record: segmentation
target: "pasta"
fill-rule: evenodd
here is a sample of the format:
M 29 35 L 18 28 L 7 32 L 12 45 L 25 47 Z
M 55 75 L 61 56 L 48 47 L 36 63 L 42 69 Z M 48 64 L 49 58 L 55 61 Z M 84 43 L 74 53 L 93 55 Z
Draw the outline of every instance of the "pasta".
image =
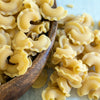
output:
M 100 88 L 96 89 L 98 90 L 90 91 L 90 94 L 89 92 L 88 96 L 90 100 L 94 99 L 95 100 L 99 100 L 100 98 Z
M 30 28 L 31 31 L 36 33 L 39 34 L 48 32 L 50 27 L 50 23 L 47 21 L 43 21 L 41 24 L 37 25 L 32 25 L 31 30 Z
M 95 71 L 98 73 L 100 73 L 100 66 L 99 68 L 100 64 L 99 66 L 100 60 L 99 62 L 100 54 L 95 52 L 90 52 L 92 53 L 88 53 L 84 55 L 82 59 L 84 63 L 88 65 L 90 67 L 95 66 Z
M 36 1 L 30 0 L 24 0 L 23 3 L 25 8 L 32 8 L 36 10 L 37 11 L 39 11 L 39 7 L 38 6 L 35 2 Z
M 55 87 L 49 87 L 45 89 L 42 93 L 42 99 L 45 100 L 51 100 L 49 99 L 54 100 L 56 100 L 54 99 L 59 100 L 66 100 L 66 96 L 58 89 Z
M 66 45 L 66 46 L 63 47 L 65 48 L 59 48 L 59 46 L 56 50 L 56 51 L 53 56 L 60 59 L 65 58 L 74 58 L 76 56 L 76 52 L 74 51 L 73 50 L 70 46 Z
M 48 76 L 46 69 L 44 69 L 41 73 L 37 79 L 33 84 L 32 87 L 35 88 L 40 88 L 44 86 L 47 80 Z
M 0 45 L 11 45 L 11 39 L 9 34 L 7 33 L 2 29 L 0 29 Z
M 15 51 L 14 54 L 11 56 L 10 60 L 9 60 L 12 64 L 15 64 L 15 65 L 7 64 L 6 68 L 7 67 L 6 71 L 4 72 L 7 75 L 11 77 L 20 76 L 20 75 L 23 75 L 27 70 L 30 67 L 30 63 L 32 64 L 31 62 L 33 61 L 30 62 L 29 58 L 28 58 L 28 54 L 25 51 L 22 50 L 22 51 Z M 7 66 L 8 66 L 8 67 Z
M 92 32 L 88 27 L 84 26 L 81 25 L 81 24 L 74 22 L 68 22 L 70 23 L 66 23 L 65 29 L 66 35 L 67 33 L 69 37 L 74 44 L 83 45 L 83 44 L 87 45 L 88 44 L 94 40 L 94 36 Z
M 0 46 L 0 70 L 6 70 L 7 66 L 6 67 L 7 62 L 6 64 L 7 61 L 7 58 L 13 54 L 12 50 L 11 50 L 10 46 L 6 45 L 2 45 L 4 46 Z
M 51 21 L 56 20 L 57 21 L 65 17 L 67 13 L 68 12 L 61 7 L 54 8 L 50 8 L 52 7 L 47 3 L 45 3 L 41 5 L 40 11 L 42 15 L 45 19 L 47 19 Z M 58 14 L 58 12 L 59 12 L 59 13 Z
M 42 52 L 42 51 L 47 49 L 50 45 L 51 44 L 51 40 L 46 36 L 45 35 L 41 35 L 38 39 L 37 41 L 32 41 L 33 46 L 31 48 L 32 51 L 38 52 Z
M 57 80 L 58 85 L 60 89 L 66 96 L 67 97 L 71 96 L 70 95 L 71 88 L 67 82 L 67 80 L 61 77 L 60 76 Z
M 62 67 L 57 67 L 55 68 L 58 73 L 58 75 L 63 77 L 63 78 L 67 79 L 73 84 L 77 85 L 79 89 L 80 86 L 81 87 L 82 78 L 77 74 L 73 73 L 74 72 L 66 68 Z
M 16 24 L 14 16 L 8 16 L 6 17 L 0 14 L 0 28 L 7 29 L 12 29 L 16 27 Z M 1 1 L 0 0 L 0 2 L 1 2 Z
M 29 49 L 33 46 L 32 41 L 32 40 L 25 35 L 22 31 L 19 31 L 14 37 L 14 39 L 12 41 L 12 45 L 13 49 L 19 50 L 28 49 Z
M 36 0 L 36 3 L 40 6 L 45 3 L 47 3 L 51 6 L 53 6 L 54 2 L 54 0 Z
M 7 2 L 3 1 L 5 0 L 0 0 L 0 13 L 4 15 L 13 15 L 19 12 L 22 8 L 23 0 L 10 0 Z
M 77 92 L 78 92 L 78 94 L 79 96 L 87 95 L 91 90 L 97 90 L 100 87 L 100 75 L 95 73 L 95 74 L 92 73 L 92 74 L 90 73 L 90 75 L 88 75 L 88 77 L 85 79 L 85 81 L 82 83 L 82 87 L 79 88 Z M 95 75 L 96 74 L 96 75 Z
M 34 9 L 30 8 L 27 8 L 22 11 L 20 13 L 17 18 L 17 24 L 19 29 L 24 32 L 28 32 L 29 31 L 31 26 L 30 21 L 37 22 L 35 21 L 40 21 L 41 20 L 41 16 L 39 12 Z

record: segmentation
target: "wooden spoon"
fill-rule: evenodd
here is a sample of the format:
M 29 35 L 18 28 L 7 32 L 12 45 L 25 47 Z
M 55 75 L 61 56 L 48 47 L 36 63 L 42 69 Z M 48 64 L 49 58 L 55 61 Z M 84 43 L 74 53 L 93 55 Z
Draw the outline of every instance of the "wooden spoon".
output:
M 47 59 L 49 55 L 49 53 L 53 46 L 53 44 L 55 40 L 57 26 L 57 22 L 56 21 L 52 21 L 54 22 L 51 22 L 51 27 L 48 35 L 52 42 L 51 43 L 50 48 L 49 46 L 48 50 L 41 52 L 43 53 L 38 54 L 34 61 L 33 60 L 32 67 L 29 68 L 27 72 L 23 75 L 15 78 L 4 84 L 0 86 L 0 100 L 15 100 L 22 96 L 31 86 L 33 83 L 37 78 L 40 74 L 46 63 Z M 54 6 L 52 7 L 56 7 L 56 0 L 55 1 Z

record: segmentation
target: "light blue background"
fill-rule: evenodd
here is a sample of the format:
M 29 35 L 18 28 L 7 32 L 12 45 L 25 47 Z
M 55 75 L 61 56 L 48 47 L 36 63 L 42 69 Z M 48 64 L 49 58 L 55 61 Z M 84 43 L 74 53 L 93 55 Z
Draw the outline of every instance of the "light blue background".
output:
M 70 14 L 79 15 L 83 13 L 87 13 L 91 15 L 92 16 L 94 20 L 96 25 L 97 25 L 97 23 L 100 19 L 100 0 L 57 0 L 57 5 L 59 6 L 63 6 L 67 11 L 68 9 L 68 14 Z M 44 88 L 38 89 L 32 89 L 32 88 L 22 96 L 19 100 L 42 100 L 41 98 L 41 94 L 42 90 L 47 86 L 42 87 Z M 75 89 L 73 89 L 71 93 L 71 97 L 66 99 L 67 100 L 88 100 L 87 96 L 82 97 L 78 97 Z M 67 4 L 71 4 L 74 5 L 74 8 L 70 8 L 66 7 Z

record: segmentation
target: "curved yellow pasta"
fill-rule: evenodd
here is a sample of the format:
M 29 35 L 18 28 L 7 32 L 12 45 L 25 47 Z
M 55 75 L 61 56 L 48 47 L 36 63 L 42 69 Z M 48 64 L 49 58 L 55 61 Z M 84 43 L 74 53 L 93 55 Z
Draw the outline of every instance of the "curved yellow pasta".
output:
M 13 52 L 15 53 L 11 56 L 9 61 L 11 61 L 9 62 L 16 65 L 7 64 L 7 69 L 4 73 L 9 76 L 12 77 L 19 76 L 25 74 L 25 73 L 30 66 L 31 66 L 30 63 L 30 59 L 28 58 L 28 54 L 23 50 L 18 50 Z
M 44 86 L 46 84 L 48 76 L 47 72 L 48 71 L 44 69 L 39 76 L 35 82 L 33 83 L 32 87 L 35 88 L 40 88 Z
M 73 59 L 62 59 L 63 66 L 70 69 L 75 73 L 78 73 L 87 72 L 88 70 L 87 66 L 84 64 L 83 64 L 81 60 Z
M 69 38 L 69 40 L 70 38 L 73 43 L 74 44 L 83 45 L 83 44 L 87 45 L 88 44 L 94 40 L 94 35 L 92 31 L 87 27 L 86 26 L 82 26 L 81 24 L 74 22 L 68 22 L 67 24 L 66 22 L 65 31 L 67 35 L 68 33 Z
M 23 3 L 25 8 L 31 8 L 37 11 L 39 11 L 39 7 L 38 6 L 35 2 L 34 0 L 24 0 Z
M 50 22 L 46 21 L 43 21 L 41 24 L 37 25 L 32 25 L 30 29 L 32 32 L 36 32 L 38 34 L 45 33 L 49 31 L 50 26 Z
M 23 0 L 9 0 L 8 2 L 4 2 L 4 0 L 0 0 L 0 13 L 4 15 L 13 15 L 19 12 L 22 8 Z
M 32 51 L 38 52 L 42 52 L 43 50 L 47 50 L 51 43 L 51 41 L 47 36 L 43 35 L 41 35 L 38 39 L 37 41 L 32 41 L 33 45 L 31 48 Z
M 42 95 L 42 99 L 45 100 L 56 100 L 54 99 L 59 100 L 66 100 L 66 97 L 58 88 L 54 87 L 50 87 L 46 88 L 44 91 L 43 89 Z
M 10 55 L 14 54 L 13 53 L 10 46 L 6 45 L 2 45 L 4 46 L 0 46 L 0 70 L 5 70 L 7 68 L 6 63 L 7 65 L 7 59 Z
M 29 49 L 33 46 L 32 41 L 32 40 L 25 35 L 24 32 L 19 31 L 17 34 L 16 33 L 12 41 L 12 45 L 13 49 L 20 50 L 25 49 Z
M 0 28 L 2 28 L 6 30 L 7 29 L 12 29 L 16 27 L 15 17 L 13 16 L 7 16 L 7 17 L 0 14 Z
M 89 28 L 93 28 L 94 24 L 93 18 L 88 14 L 86 13 L 85 12 L 82 16 L 84 20 L 83 20 L 82 24 L 85 26 L 88 26 Z
M 7 33 L 2 29 L 0 29 L 0 45 L 10 45 L 11 47 L 11 39 L 9 34 Z
M 27 32 L 29 33 L 25 35 L 27 35 L 28 38 L 29 36 L 32 40 L 36 40 L 34 39 L 38 38 L 38 34 L 35 32 Z
M 66 16 L 67 12 L 67 11 L 63 9 L 65 8 L 59 7 L 55 8 L 51 8 L 51 6 L 49 4 L 45 3 L 41 5 L 40 10 L 41 13 L 44 18 L 50 20 L 51 21 L 56 20 L 57 21 L 64 18 Z
M 9 35 L 11 39 L 13 39 L 15 35 L 16 34 L 17 34 L 19 30 L 18 27 L 13 28 L 15 29 L 9 29 L 5 31 L 9 34 Z
M 27 8 L 25 9 L 19 13 L 18 17 L 17 18 L 17 24 L 19 29 L 24 32 L 28 32 L 29 31 L 31 26 L 30 22 L 32 21 L 37 22 L 35 21 L 40 21 L 41 20 L 41 16 L 39 12 L 34 9 L 30 8 Z
M 67 45 L 71 46 L 73 50 L 77 52 L 77 54 L 79 54 L 83 52 L 84 48 L 84 46 L 80 45 L 81 46 L 70 43 L 69 39 L 64 35 L 63 35 L 61 36 L 60 36 L 59 40 L 59 44 L 62 49 L 65 45 Z
M 89 94 L 90 91 L 93 90 L 98 90 L 96 89 L 100 88 L 100 75 L 98 74 L 96 75 L 90 75 L 87 77 L 86 78 L 83 82 L 82 85 L 83 86 L 79 88 L 78 91 L 77 91 L 79 96 L 83 96 Z M 95 72 L 95 74 L 96 74 L 96 73 Z
M 71 88 L 68 83 L 66 79 L 62 77 L 60 77 L 57 79 L 57 83 L 60 89 L 66 96 L 67 97 L 71 96 L 70 95 Z
M 100 87 L 99 89 L 92 91 L 90 91 L 89 95 L 88 93 L 88 98 L 91 100 L 99 100 L 100 98 Z
M 74 58 L 76 56 L 76 52 L 69 46 L 68 45 L 64 46 L 64 48 L 58 48 L 60 47 L 56 48 L 56 51 L 53 56 L 55 58 L 61 59 L 64 58 Z
M 40 6 L 45 3 L 47 3 L 51 6 L 53 6 L 54 2 L 54 0 L 36 0 L 36 3 Z
M 100 59 L 99 61 L 100 57 L 100 54 L 95 52 L 90 52 L 92 53 L 88 53 L 84 55 L 82 59 L 84 63 L 88 65 L 90 67 L 95 66 L 95 71 L 98 73 L 100 73 Z
M 96 52 L 100 53 L 100 31 L 99 30 L 95 30 L 94 32 L 95 38 L 93 42 L 94 43 L 89 44 L 85 46 L 85 51 L 88 52 Z
M 58 73 L 58 75 L 64 78 L 69 80 L 71 84 L 75 84 L 72 86 L 76 85 L 78 87 L 74 87 L 77 88 L 81 87 L 82 83 L 81 85 L 82 79 L 78 74 L 72 73 L 74 72 L 64 67 L 57 67 L 59 66 L 55 67 L 55 68 Z

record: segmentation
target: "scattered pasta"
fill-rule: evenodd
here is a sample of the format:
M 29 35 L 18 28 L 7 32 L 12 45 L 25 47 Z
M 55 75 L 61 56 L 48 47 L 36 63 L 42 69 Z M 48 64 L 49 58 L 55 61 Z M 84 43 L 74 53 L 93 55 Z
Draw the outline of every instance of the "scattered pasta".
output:
M 78 95 L 81 96 L 88 95 L 88 98 L 91 100 L 99 100 L 100 98 L 100 60 L 99 62 L 100 56 L 100 30 L 93 30 L 94 23 L 92 17 L 89 15 L 85 13 L 80 16 L 68 15 L 63 19 L 58 22 L 58 28 L 56 38 L 54 45 L 54 49 L 53 47 L 51 58 L 50 56 L 49 61 L 52 60 L 52 64 L 53 64 L 51 68 L 54 68 L 54 72 L 52 73 L 50 77 L 50 81 L 47 88 L 42 92 L 42 98 L 43 100 L 47 100 L 52 99 L 52 97 L 57 96 L 52 90 L 52 92 L 48 92 L 49 90 L 53 88 L 57 89 L 67 97 L 69 97 L 71 96 L 70 91 L 71 93 L 71 88 L 76 88 L 77 90 Z M 59 96 L 58 97 L 63 95 L 59 93 L 58 92 Z M 55 98 L 56 100 L 60 100 L 56 97 Z M 51 93 L 55 94 L 52 96 Z M 62 100 L 64 99 L 59 99 Z

